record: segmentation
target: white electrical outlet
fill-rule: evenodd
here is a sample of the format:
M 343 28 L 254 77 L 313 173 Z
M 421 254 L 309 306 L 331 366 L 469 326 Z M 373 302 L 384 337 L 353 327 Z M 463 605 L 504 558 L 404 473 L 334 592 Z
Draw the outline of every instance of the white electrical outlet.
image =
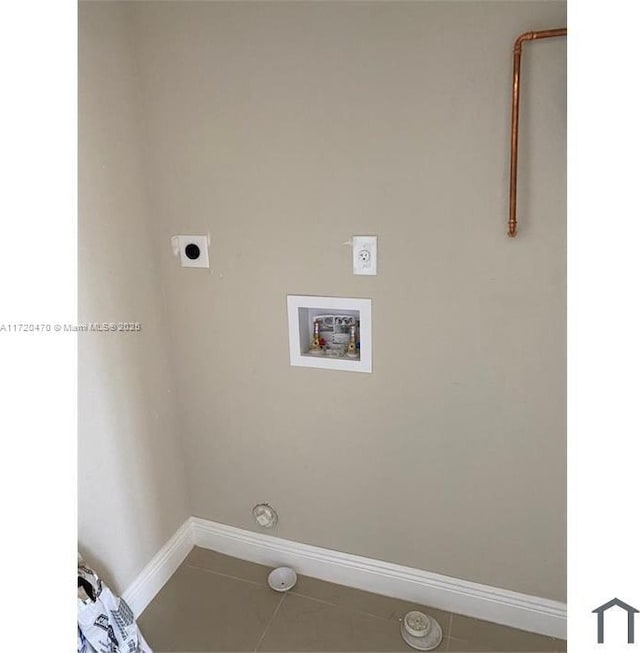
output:
M 358 275 L 377 275 L 377 236 L 353 236 L 352 240 L 353 260 L 353 274 Z

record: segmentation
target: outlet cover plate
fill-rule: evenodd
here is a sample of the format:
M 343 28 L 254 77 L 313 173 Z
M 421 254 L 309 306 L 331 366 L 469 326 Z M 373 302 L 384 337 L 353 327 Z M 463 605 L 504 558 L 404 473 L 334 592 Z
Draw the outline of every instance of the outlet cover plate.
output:
M 179 256 L 181 266 L 195 268 L 209 268 L 209 263 L 208 248 L 210 240 L 208 235 L 179 235 L 172 238 L 172 243 L 175 254 Z
M 358 275 L 377 275 L 377 236 L 373 235 L 367 236 L 352 236 L 353 265 L 353 274 Z

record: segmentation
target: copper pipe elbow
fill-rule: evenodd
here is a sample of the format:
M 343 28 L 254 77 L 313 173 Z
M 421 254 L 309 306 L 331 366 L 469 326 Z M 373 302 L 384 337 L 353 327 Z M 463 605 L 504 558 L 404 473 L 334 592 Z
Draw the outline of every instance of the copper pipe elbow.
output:
M 519 105 L 520 87 L 520 69 L 522 45 L 525 41 L 562 36 L 567 36 L 567 27 L 547 30 L 531 31 L 520 34 L 515 40 L 513 50 L 512 112 L 511 125 L 510 179 L 508 234 L 514 238 L 517 232 L 517 220 L 516 216 L 517 202 L 517 172 L 518 150 Z

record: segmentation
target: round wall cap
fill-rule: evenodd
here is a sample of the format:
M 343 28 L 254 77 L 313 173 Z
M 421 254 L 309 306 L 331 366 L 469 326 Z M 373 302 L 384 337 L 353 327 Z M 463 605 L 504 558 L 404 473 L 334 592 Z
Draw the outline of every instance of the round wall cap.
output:
M 272 528 L 277 523 L 278 519 L 276 511 L 269 504 L 264 503 L 255 505 L 252 512 L 257 523 L 261 526 L 267 528 Z

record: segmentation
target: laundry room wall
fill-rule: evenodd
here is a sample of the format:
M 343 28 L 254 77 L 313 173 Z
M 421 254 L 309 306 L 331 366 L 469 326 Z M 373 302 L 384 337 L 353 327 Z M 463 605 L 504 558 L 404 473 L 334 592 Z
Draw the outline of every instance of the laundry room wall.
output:
M 80 554 L 119 592 L 123 591 L 189 515 L 183 457 L 178 434 L 172 377 L 170 368 L 167 323 L 150 234 L 152 230 L 140 153 L 136 97 L 130 49 L 130 25 L 122 3 L 79 3 L 79 146 L 78 271 L 79 323 L 139 322 L 141 331 L 78 332 L 78 533 Z
M 159 274 L 139 270 L 144 282 L 133 290 L 122 278 L 122 294 L 134 293 L 155 316 L 158 281 L 167 311 L 179 435 L 184 451 L 192 515 L 255 530 L 252 505 L 266 500 L 279 510 L 278 536 L 558 600 L 565 599 L 565 253 L 566 39 L 560 38 L 524 45 L 518 238 L 506 238 L 512 44 L 523 31 L 566 26 L 564 2 L 168 2 L 127 3 L 123 10 L 133 35 L 133 84 L 139 94 L 142 168 L 149 194 L 152 239 Z M 290 367 L 288 354 L 286 294 L 367 297 L 373 302 L 373 372 L 368 374 Z M 181 269 L 169 246 L 173 234 L 211 234 L 211 270 Z M 140 461 L 151 455 L 169 472 L 175 452 L 169 426 L 159 419 L 127 458 Z M 356 233 L 379 235 L 379 274 L 373 277 L 353 276 L 347 240 Z M 150 488 L 134 474 L 145 500 L 166 509 L 154 532 L 167 534 L 184 510 L 184 502 L 155 479 Z M 146 360 L 144 392 L 160 413 L 168 409 L 161 341 Z M 111 99 L 113 90 L 105 76 L 94 78 L 85 102 Z M 124 214 L 114 240 L 131 248 Z M 137 185 L 125 167 L 117 171 L 130 194 Z M 134 347 L 132 338 L 109 341 L 109 347 Z M 100 220 L 93 227 L 96 246 L 106 228 Z M 127 142 L 117 162 L 131 166 Z M 120 366 L 95 351 L 96 364 Z M 158 446 L 158 436 L 171 443 L 169 454 Z M 121 274 L 111 254 L 103 264 Z M 113 420 L 123 412 L 99 406 Z M 95 18 L 103 9 L 84 8 Z M 120 422 L 112 430 L 123 437 Z

